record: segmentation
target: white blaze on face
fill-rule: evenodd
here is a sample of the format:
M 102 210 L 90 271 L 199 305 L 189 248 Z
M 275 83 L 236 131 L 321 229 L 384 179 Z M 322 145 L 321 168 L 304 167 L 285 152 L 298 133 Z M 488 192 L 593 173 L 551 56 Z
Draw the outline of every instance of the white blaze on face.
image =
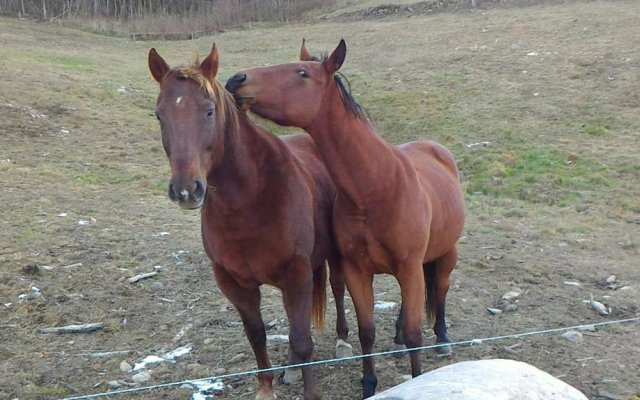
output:
M 176 105 L 179 106 L 182 100 L 182 96 L 179 96 L 176 100 Z

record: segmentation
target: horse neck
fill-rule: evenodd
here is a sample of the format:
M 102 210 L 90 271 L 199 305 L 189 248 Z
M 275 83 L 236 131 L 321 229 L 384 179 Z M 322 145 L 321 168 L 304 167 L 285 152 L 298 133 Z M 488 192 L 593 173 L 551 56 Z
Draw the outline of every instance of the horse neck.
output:
M 277 166 L 278 154 L 277 138 L 256 125 L 243 113 L 238 113 L 238 128 L 235 132 L 229 125 L 225 124 L 222 140 L 215 145 L 223 150 L 214 150 L 221 162 L 217 162 L 209 173 L 211 186 L 215 186 L 219 196 L 223 198 L 227 197 L 242 198 L 249 202 L 260 195 L 266 188 L 269 183 L 263 167 L 264 163 L 268 160 Z M 241 206 L 245 201 L 238 201 L 236 205 Z
M 357 117 L 344 105 L 337 88 L 324 103 L 323 109 L 318 115 L 313 123 L 306 130 L 313 138 L 317 145 L 329 172 L 341 195 L 346 196 L 356 208 L 364 208 L 368 202 L 391 195 L 391 188 L 393 184 L 398 161 L 394 154 L 393 147 L 378 136 L 368 120 Z

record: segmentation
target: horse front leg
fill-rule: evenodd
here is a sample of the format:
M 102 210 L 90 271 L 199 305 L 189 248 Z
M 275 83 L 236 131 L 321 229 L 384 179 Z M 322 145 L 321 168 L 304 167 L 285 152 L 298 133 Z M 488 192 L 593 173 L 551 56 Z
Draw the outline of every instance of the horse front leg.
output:
M 289 363 L 294 364 L 306 363 L 311 361 L 313 350 L 313 343 L 311 335 L 311 325 L 313 282 L 312 268 L 309 259 L 302 257 L 295 257 L 287 271 L 288 277 L 282 291 L 284 307 L 288 317 L 290 326 L 289 340 L 290 344 Z M 304 400 L 316 400 L 320 399 L 316 392 L 312 366 L 301 367 L 304 384 Z M 287 369 L 282 380 L 286 382 L 292 380 L 286 376 L 291 373 L 295 377 L 295 372 Z
M 240 286 L 226 271 L 223 266 L 216 264 L 213 269 L 218 286 L 226 297 L 227 297 L 237 310 L 243 323 L 245 333 L 249 341 L 255 356 L 258 368 L 261 369 L 271 368 L 271 363 L 268 356 L 266 345 L 266 337 L 265 326 L 261 316 L 260 309 L 261 296 L 259 288 L 245 288 Z M 276 398 L 273 392 L 273 381 L 274 375 L 272 372 L 258 373 L 259 384 L 255 400 L 272 400 Z
M 373 274 L 370 269 L 365 268 L 361 269 L 355 265 L 345 263 L 344 273 L 346 284 L 351 296 L 356 311 L 358 324 L 359 336 L 363 355 L 372 353 L 375 340 L 375 326 L 373 318 L 373 305 L 374 301 L 373 290 Z M 377 378 L 375 372 L 375 364 L 372 357 L 363 358 L 363 383 L 362 398 L 365 399 L 374 395 L 377 385 Z

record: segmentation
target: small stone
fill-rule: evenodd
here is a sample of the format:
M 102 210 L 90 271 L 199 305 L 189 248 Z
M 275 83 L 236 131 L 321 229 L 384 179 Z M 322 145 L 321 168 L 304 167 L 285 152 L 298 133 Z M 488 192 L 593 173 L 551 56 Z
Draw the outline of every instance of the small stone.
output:
M 401 381 L 404 382 L 408 381 L 412 379 L 412 375 L 408 374 L 404 375 L 401 376 Z
M 207 338 L 203 340 L 203 344 L 206 345 L 208 345 L 214 342 L 215 340 L 212 338 Z
M 495 308 L 487 308 L 487 311 L 493 315 L 497 315 L 502 314 L 503 311 L 501 309 Z
M 156 289 L 157 289 L 161 290 L 165 288 L 165 286 L 162 282 L 158 281 L 156 281 L 151 285 Z
M 145 382 L 151 379 L 151 375 L 150 372 L 146 371 L 144 371 L 137 374 L 133 375 L 131 379 L 135 382 L 141 383 L 139 382 Z
M 581 333 L 577 331 L 571 330 L 562 334 L 562 337 L 572 342 L 578 342 L 582 341 L 583 336 L 582 333 Z
M 111 380 L 113 381 L 109 381 L 107 384 L 110 388 L 115 389 L 119 388 L 121 386 L 119 382 L 116 380 Z
M 125 360 L 121 362 L 119 366 L 121 372 L 128 372 L 132 370 L 134 368 Z
M 615 275 L 611 275 L 604 281 L 608 284 L 611 284 L 615 282 L 616 281 L 616 277 Z
M 510 291 L 504 294 L 501 298 L 506 301 L 511 301 L 517 299 L 520 295 L 521 294 L 520 291 L 516 290 L 512 290 L 514 291 Z
M 219 367 L 213 370 L 213 372 L 214 375 L 221 375 L 226 374 L 228 370 L 226 368 L 222 367 Z

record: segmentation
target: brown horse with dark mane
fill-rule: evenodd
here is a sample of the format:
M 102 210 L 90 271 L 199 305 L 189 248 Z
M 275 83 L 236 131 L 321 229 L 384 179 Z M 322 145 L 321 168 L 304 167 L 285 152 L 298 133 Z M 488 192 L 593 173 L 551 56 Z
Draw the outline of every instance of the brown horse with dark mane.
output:
M 169 187 L 169 197 L 183 208 L 192 209 L 201 208 L 201 230 L 204 249 L 213 263 L 213 270 L 218 286 L 239 312 L 259 369 L 271 368 L 267 353 L 265 328 L 260 311 L 260 285 L 268 284 L 280 289 L 290 325 L 289 364 L 310 362 L 312 355 L 311 321 L 319 328 L 323 328 L 326 303 L 326 268 L 325 261 L 329 261 L 331 283 L 337 306 L 338 356 L 351 346 L 347 343 L 347 326 L 344 313 L 344 285 L 339 256 L 332 233 L 332 210 L 336 190 L 313 142 L 306 134 L 280 138 L 255 125 L 243 111 L 239 111 L 232 97 L 215 78 L 218 67 L 218 54 L 214 44 L 209 55 L 199 64 L 171 69 L 154 48 L 149 53 L 149 66 L 151 73 L 160 86 L 156 114 L 161 126 L 162 142 L 170 163 L 172 175 Z M 272 386 L 273 372 L 258 373 L 259 384 L 256 400 L 275 399 Z M 303 367 L 304 399 L 317 399 L 311 367 Z M 284 381 L 292 381 L 301 374 L 287 370 Z
M 378 136 L 364 112 L 346 88 L 337 72 L 346 57 L 346 45 L 343 39 L 330 56 L 320 61 L 311 57 L 303 42 L 301 53 L 301 61 L 242 71 L 231 77 L 226 84 L 227 89 L 234 93 L 236 100 L 258 115 L 283 125 L 300 127 L 309 133 L 316 143 L 338 191 L 334 212 L 334 227 L 343 262 L 346 283 L 356 308 L 361 345 L 364 355 L 372 352 L 375 336 L 372 283 L 374 274 L 385 273 L 395 276 L 401 288 L 402 305 L 397 325 L 396 343 L 404 343 L 409 349 L 422 346 L 422 326 L 426 292 L 426 306 L 429 317 L 435 316 L 434 329 L 438 343 L 448 343 L 445 320 L 445 298 L 450 285 L 450 275 L 457 262 L 457 242 L 463 230 L 465 207 L 456 163 L 452 154 L 440 144 L 430 141 L 417 141 L 396 146 L 391 145 Z M 377 383 L 373 359 L 369 357 L 363 360 L 363 398 L 373 396 Z M 419 352 L 410 352 L 412 376 L 421 374 Z M 450 346 L 443 346 L 440 351 L 450 352 Z

